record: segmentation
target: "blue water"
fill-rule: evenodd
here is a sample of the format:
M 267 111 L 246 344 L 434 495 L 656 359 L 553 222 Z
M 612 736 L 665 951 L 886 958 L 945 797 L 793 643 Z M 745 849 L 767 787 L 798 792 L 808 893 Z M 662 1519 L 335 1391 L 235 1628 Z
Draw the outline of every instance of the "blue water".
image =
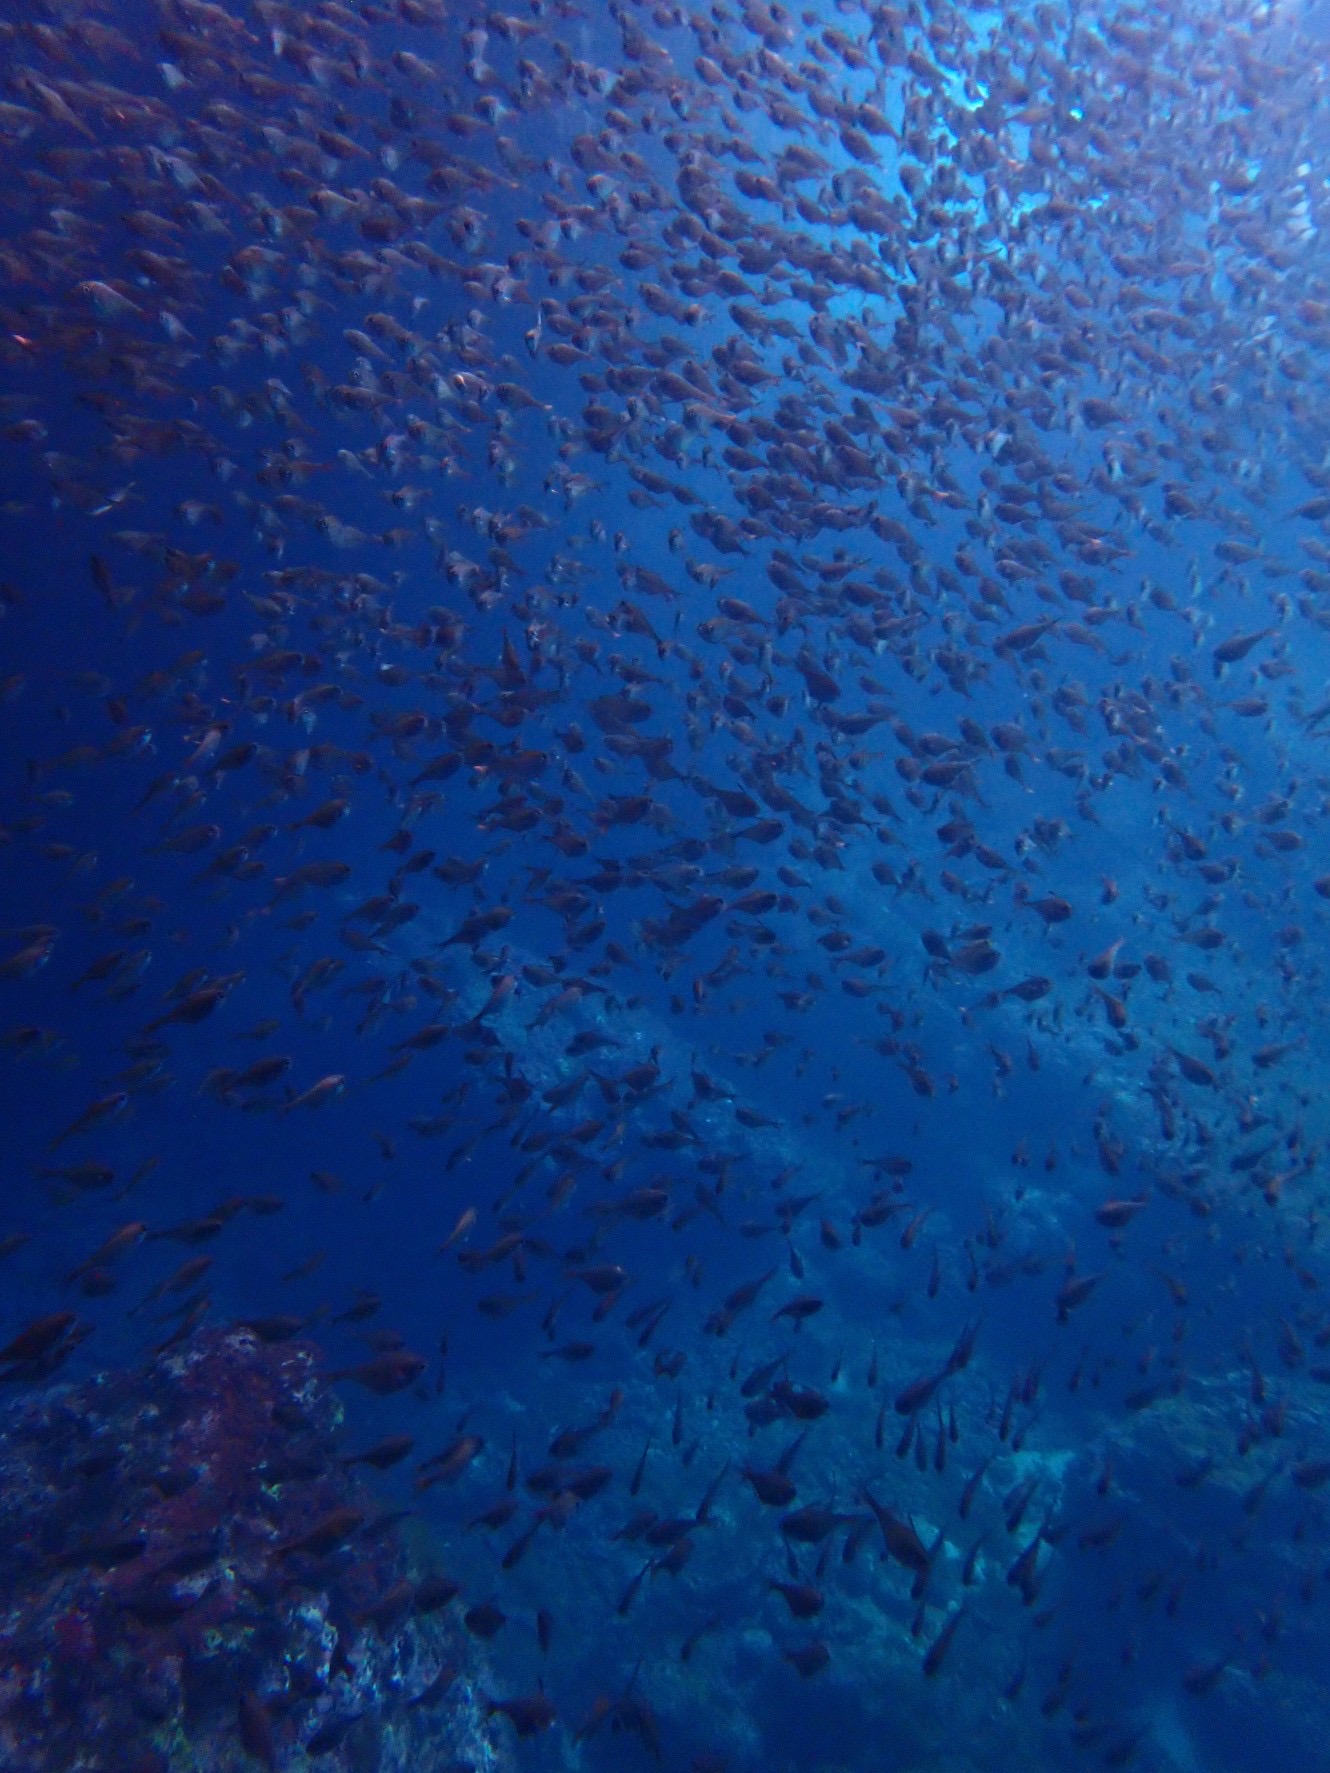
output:
M 326 1372 L 357 1366 L 381 1326 L 428 1362 L 416 1383 L 383 1398 L 340 1380 L 347 1450 L 410 1432 L 414 1457 L 367 1480 L 384 1507 L 413 1507 L 412 1551 L 509 1616 L 470 1656 L 487 1695 L 549 1694 L 557 1721 L 514 1751 L 531 1766 L 649 1764 L 627 1707 L 583 1735 L 599 1694 L 648 1704 L 665 1766 L 804 1769 L 1135 1766 L 1170 1773 L 1320 1764 L 1325 1554 L 1319 1038 L 1326 980 L 1324 428 L 1316 393 L 1327 334 L 1319 8 L 1104 10 L 874 16 L 856 9 L 539 8 L 510 23 L 381 6 L 250 9 L 228 2 L 9 16 L 4 289 L 3 954 L 5 1123 L 3 1336 L 61 1308 L 92 1330 L 53 1377 L 14 1372 L 15 1392 L 138 1365 L 189 1294 L 144 1298 L 196 1249 L 168 1235 L 238 1196 L 273 1197 L 208 1237 L 202 1325 L 295 1313 Z M 850 1516 L 818 1546 L 789 1545 L 740 1468 L 771 1468 L 804 1424 L 779 1404 L 782 1377 L 826 1397 L 792 1465 L 799 1498 Z M 612 1416 L 572 1461 L 613 1475 L 505 1571 L 553 1437 Z M 934 1553 L 923 1614 L 875 1524 L 848 1562 L 866 1488 Z M 638 1509 L 683 1521 L 721 1481 L 682 1570 L 643 1569 L 663 1551 L 617 1535 Z M 466 1431 L 486 1444 L 455 1483 L 416 1491 L 416 1465 Z M 130 1219 L 146 1234 L 81 1287 L 67 1277 Z M 496 1533 L 465 1525 L 502 1496 L 515 1442 L 520 1510 Z M 895 1398 L 932 1374 L 917 1458 Z M 798 1621 L 772 1582 L 817 1583 L 825 1609 Z M 721 1336 L 705 1327 L 737 1287 L 770 1276 Z M 279 1764 L 299 1765 L 300 1708 L 278 1711 Z M 273 1053 L 291 1066 L 261 1088 L 221 1078 Z M 222 981 L 217 1007 L 182 1023 L 172 1007 Z M 1039 1533 L 1030 1605 L 1010 1574 Z M 803 1680 L 790 1657 L 818 1641 L 828 1663 Z M 800 1329 L 774 1312 L 805 1296 L 821 1303 Z M 792 144 L 825 163 L 788 179 Z M 974 1357 L 943 1374 L 967 1326 Z

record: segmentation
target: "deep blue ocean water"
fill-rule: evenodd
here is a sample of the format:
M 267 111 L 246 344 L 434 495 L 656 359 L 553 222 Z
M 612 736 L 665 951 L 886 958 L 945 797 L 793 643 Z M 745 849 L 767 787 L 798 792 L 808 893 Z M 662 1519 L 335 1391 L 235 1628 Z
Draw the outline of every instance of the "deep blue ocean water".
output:
M 578 1729 L 601 1693 L 649 1703 L 668 1767 L 937 1770 L 1130 1765 L 1172 1773 L 1322 1764 L 1326 1544 L 1320 1046 L 1325 986 L 1326 441 L 1317 388 L 1330 335 L 1319 8 L 1216 9 L 538 8 L 488 19 L 449 7 L 6 8 L 3 496 L 4 1196 L 3 1336 L 56 1309 L 90 1330 L 55 1374 L 13 1370 L 14 1393 L 142 1363 L 193 1295 L 144 1297 L 202 1247 L 201 1325 L 294 1314 L 330 1372 L 367 1360 L 366 1333 L 389 1328 L 428 1362 L 418 1381 L 382 1397 L 340 1380 L 348 1450 L 405 1431 L 414 1458 L 368 1480 L 385 1507 L 413 1507 L 412 1544 L 509 1619 L 474 1655 L 486 1694 L 549 1693 L 557 1721 L 515 1751 L 534 1767 L 650 1764 L 642 1732 Z M 609 1417 L 571 1462 L 613 1474 L 503 1569 L 555 1435 Z M 772 1467 L 803 1426 L 796 1499 L 847 1517 L 816 1545 L 791 1540 L 741 1470 Z M 861 1497 L 865 1486 L 932 1554 L 923 1610 Z M 486 1444 L 455 1483 L 415 1490 L 417 1462 L 466 1431 Z M 682 1569 L 622 1528 L 642 1508 L 692 1527 Z M 515 1443 L 520 1509 L 498 1533 L 465 1525 L 501 1496 Z M 171 1236 L 239 1196 L 273 1197 L 188 1244 Z M 68 1277 L 128 1221 L 145 1233 L 78 1283 Z M 826 1606 L 801 1622 L 771 1583 L 816 1584 Z M 279 1763 L 301 1765 L 302 1713 L 283 1710 Z M 934 1376 L 908 1449 L 898 1396 Z M 821 1392 L 826 1414 L 803 1424 L 786 1382 Z M 291 1065 L 263 1086 L 233 1075 L 269 1053 Z M 726 1298 L 766 1276 L 754 1302 L 714 1334 Z

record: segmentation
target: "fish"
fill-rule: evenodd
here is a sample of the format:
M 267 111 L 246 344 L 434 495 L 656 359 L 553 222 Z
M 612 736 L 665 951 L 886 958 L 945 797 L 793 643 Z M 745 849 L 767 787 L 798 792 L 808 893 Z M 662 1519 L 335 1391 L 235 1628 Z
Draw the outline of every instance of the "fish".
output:
M 1055 1300 L 1055 1306 L 1058 1323 L 1064 1325 L 1069 1319 L 1070 1313 L 1088 1300 L 1103 1278 L 1103 1274 L 1079 1275 L 1068 1275 Z
M 376 1395 L 385 1396 L 405 1389 L 414 1383 L 425 1370 L 427 1363 L 424 1358 L 408 1350 L 391 1350 L 352 1367 L 330 1370 L 326 1376 L 333 1383 L 349 1379 Z
M 542 1691 L 501 1700 L 485 1699 L 486 1716 L 503 1715 L 510 1721 L 519 1739 L 524 1739 L 543 1732 L 553 1724 L 557 1715 L 552 1704 Z
M 70 1139 L 91 1131 L 124 1112 L 129 1103 L 129 1094 L 123 1090 L 110 1093 L 91 1102 L 51 1140 L 47 1150 L 53 1151 Z
M 860 1496 L 876 1517 L 883 1536 L 884 1554 L 918 1575 L 926 1574 L 931 1566 L 930 1558 L 913 1528 L 906 1522 L 901 1521 L 876 1501 L 865 1488 Z
M 787 1648 L 782 1651 L 783 1658 L 790 1663 L 801 1678 L 808 1679 L 825 1669 L 830 1664 L 830 1651 L 824 1642 L 818 1640 L 807 1644 Z
M 921 1666 L 925 1677 L 931 1679 L 938 1675 L 948 1654 L 965 1610 L 964 1602 L 948 1618 L 926 1652 Z
M 781 1518 L 780 1527 L 782 1534 L 791 1541 L 804 1544 L 819 1544 L 840 1525 L 852 1522 L 855 1517 L 837 1512 L 821 1505 L 810 1504 Z
M 332 1073 L 320 1079 L 301 1092 L 291 1095 L 281 1107 L 281 1112 L 286 1113 L 305 1108 L 316 1108 L 333 1099 L 345 1091 L 347 1080 L 342 1073 Z
M 0 1362 L 22 1363 L 37 1360 L 47 1354 L 72 1332 L 77 1322 L 76 1314 L 63 1310 L 33 1320 L 12 1336 L 0 1349 Z
M 14 1257 L 4 1378 L 36 1388 L 155 1350 L 170 1373 L 215 1335 L 302 1370 L 347 1418 L 310 1477 L 272 1478 L 265 1618 L 314 1557 L 353 1562 L 360 1593 L 332 1619 L 342 1673 L 364 1665 L 352 1629 L 392 1635 L 451 1601 L 490 1661 L 415 1659 L 402 1720 L 446 1704 L 538 1736 L 601 1690 L 573 1745 L 608 1726 L 665 1765 L 699 1754 L 719 1675 L 692 1660 L 694 1716 L 642 1649 L 734 1635 L 747 1607 L 827 1619 L 827 1641 L 771 1642 L 771 1681 L 723 1697 L 755 1712 L 839 1655 L 837 1574 L 876 1526 L 884 1559 L 841 1580 L 876 1605 L 909 1572 L 922 1678 L 1027 1709 L 1065 1745 L 1124 1766 L 1138 1750 L 1116 1629 L 1195 1703 L 1283 1667 L 1277 1571 L 1316 1526 L 1275 1520 L 1320 1490 L 1323 1109 L 1313 1062 L 1329 875 L 1320 874 L 1330 493 L 1314 393 L 1330 338 L 1319 183 L 1322 44 L 1299 9 L 907 9 L 455 7 L 172 0 L 146 20 L 75 3 L 7 27 L 4 440 L 13 558 L 0 598 L 14 652 L 0 690 L 15 760 L 0 819 L 13 892 L 0 962 L 17 1161 L 0 1246 Z M 227 1746 L 266 1766 L 374 1737 L 383 1696 L 311 1697 L 258 1642 L 226 1701 Z M 409 1594 L 361 1493 L 403 1485 L 465 1565 Z M 1228 1573 L 1210 1645 L 1146 1598 L 1152 1571 L 1214 1561 Z M 135 1542 L 142 1495 L 106 1472 L 91 1487 L 122 1525 L 72 1538 L 91 1571 Z M 156 1575 L 123 1593 L 129 1633 L 200 1629 Z M 1148 1508 L 1105 1514 L 1089 1497 L 1109 1442 Z M 578 1596 L 593 1545 L 620 1618 L 612 1644 Z M 910 1703 L 910 1667 L 856 1702 L 867 1734 Z M 978 1552 L 1020 1532 L 1057 1459 L 1059 1509 L 1003 1561 Z M 936 1524 L 976 1516 L 958 1599 Z M 622 1480 L 652 1519 L 618 1536 L 604 1512 Z M 1274 1442 L 1256 1477 L 1226 1485 L 1229 1435 L 1240 1456 Z M 78 1645 L 74 1616 L 15 1640 Z M 309 1426 L 287 1428 L 290 1470 L 310 1469 Z M 504 1494 L 476 1490 L 511 1435 Z M 879 1462 L 897 1415 L 890 1509 Z M 132 1187 L 139 1220 L 106 1213 Z
M 353 1507 L 340 1507 L 328 1512 L 298 1534 L 275 1547 L 275 1556 L 284 1557 L 299 1553 L 320 1558 L 343 1544 L 365 1524 L 365 1516 Z
M 768 1585 L 771 1591 L 780 1594 L 785 1601 L 792 1617 L 802 1619 L 815 1617 L 824 1609 L 825 1599 L 821 1592 L 809 1584 L 793 1584 L 772 1580 Z
M 343 1467 L 348 1469 L 357 1465 L 366 1465 L 378 1470 L 388 1469 L 409 1456 L 414 1447 L 414 1437 L 402 1434 L 387 1437 L 358 1453 L 344 1456 L 341 1461 Z
M 421 1462 L 417 1488 L 425 1488 L 443 1482 L 451 1482 L 461 1475 L 484 1450 L 484 1440 L 476 1435 L 461 1435 L 440 1452 Z
M 67 1284 L 79 1279 L 84 1279 L 141 1242 L 149 1229 L 144 1221 L 130 1221 L 121 1226 L 103 1241 L 94 1252 L 70 1271 L 66 1278 Z

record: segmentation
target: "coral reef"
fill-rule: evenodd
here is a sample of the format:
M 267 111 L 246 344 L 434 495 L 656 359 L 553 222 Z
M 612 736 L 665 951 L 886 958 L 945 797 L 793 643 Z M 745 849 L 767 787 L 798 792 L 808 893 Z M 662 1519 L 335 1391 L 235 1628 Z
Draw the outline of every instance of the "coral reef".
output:
M 466 1634 L 450 1618 L 456 1585 L 444 1576 L 410 1570 L 396 1515 L 377 1513 L 374 1499 L 338 1457 L 339 1404 L 320 1381 L 315 1347 L 237 1328 L 200 1333 L 146 1365 L 17 1399 L 0 1418 L 0 1763 L 15 1773 L 178 1773 L 315 1763 L 323 1773 L 392 1773 L 397 1768 L 488 1769 L 500 1766 L 470 1674 Z

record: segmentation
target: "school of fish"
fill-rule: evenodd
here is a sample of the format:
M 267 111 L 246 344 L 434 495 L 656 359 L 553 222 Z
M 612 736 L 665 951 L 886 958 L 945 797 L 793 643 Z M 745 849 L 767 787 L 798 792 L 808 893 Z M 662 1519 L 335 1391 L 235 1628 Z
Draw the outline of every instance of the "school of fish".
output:
M 1236 1768 L 1260 1717 L 1289 1764 L 1312 1766 L 1326 1727 L 1330 1337 L 1323 1230 L 1327 1097 L 1319 1072 L 1330 922 L 1330 423 L 1318 383 L 1330 349 L 1328 9 L 1264 0 L 1148 4 L 529 0 L 505 13 L 445 0 L 50 0 L 0 17 L 0 344 L 4 487 L 0 1012 L 9 1166 L 0 1226 L 0 1378 L 14 1396 L 178 1351 L 219 1325 L 309 1348 L 347 1411 L 341 1461 L 433 1536 L 455 1613 L 477 1649 L 496 1741 L 531 1766 Z M 355 1722 L 334 1678 L 318 1697 L 238 1692 L 234 1765 L 319 1765 Z M 347 1506 L 270 1548 L 281 1587 L 358 1558 L 364 1513 Z M 847 1746 L 890 1728 L 898 1760 Z

